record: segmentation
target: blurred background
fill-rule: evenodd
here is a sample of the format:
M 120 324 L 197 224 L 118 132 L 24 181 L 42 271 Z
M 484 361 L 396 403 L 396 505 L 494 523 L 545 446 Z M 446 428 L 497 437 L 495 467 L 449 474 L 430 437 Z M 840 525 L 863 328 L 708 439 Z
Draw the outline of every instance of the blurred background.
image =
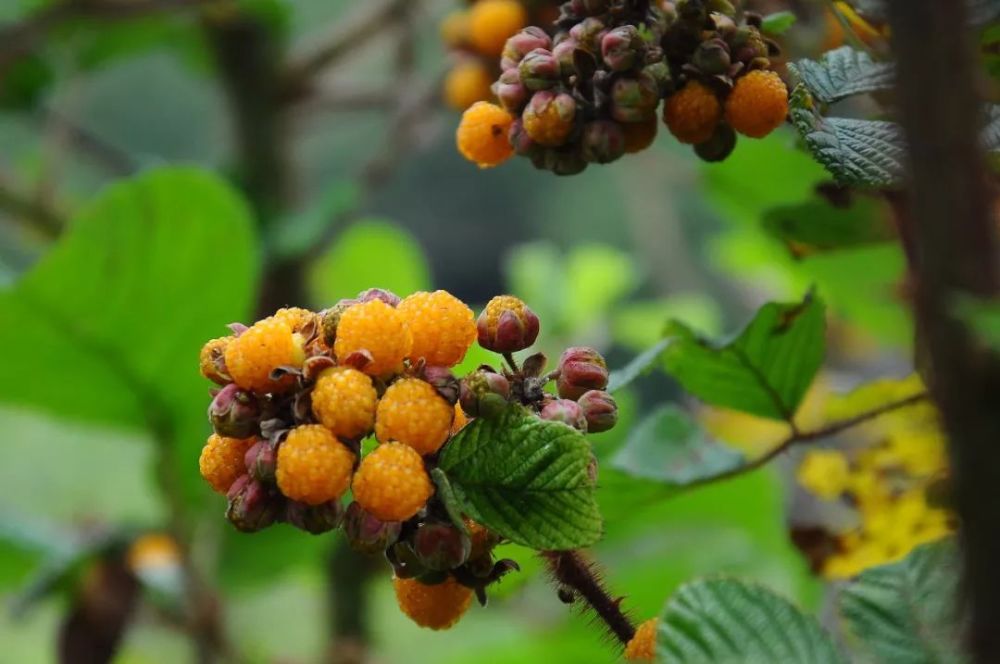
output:
M 361 651 L 377 662 L 607 662 L 611 651 L 586 619 L 559 603 L 530 551 L 507 547 L 524 571 L 503 581 L 486 609 L 474 608 L 457 628 L 441 634 L 418 629 L 397 611 L 384 564 L 359 562 L 343 549 L 340 535 L 314 537 L 283 525 L 252 535 L 237 534 L 222 517 L 225 499 L 210 492 L 196 472 L 198 453 L 206 435 L 207 384 L 197 374 L 197 349 L 235 319 L 248 322 L 285 304 L 322 308 L 374 285 L 397 291 L 444 288 L 476 307 L 497 293 L 510 292 L 524 298 L 542 319 L 541 344 L 552 356 L 568 345 L 594 344 L 618 367 L 659 340 L 665 322 L 678 317 L 711 337 L 733 333 L 767 300 L 795 300 L 815 286 L 830 307 L 829 359 L 810 404 L 875 376 L 906 376 L 913 330 L 900 291 L 905 261 L 896 243 L 871 243 L 832 252 L 787 244 L 769 221 L 781 207 L 825 204 L 815 192 L 828 178 L 784 129 L 761 141 L 742 140 L 728 161 L 705 165 L 664 131 L 647 151 L 566 179 L 535 170 L 522 158 L 483 172 L 462 159 L 453 145 L 459 114 L 442 103 L 441 83 L 462 56 L 446 45 L 437 27 L 459 0 L 342 2 L 328 0 L 1 0 L 0 15 L 0 338 L 2 344 L 0 478 L 0 662 L 55 662 L 61 629 L 88 616 L 133 612 L 115 662 L 182 662 L 224 655 L 259 662 L 359 661 Z M 822 611 L 825 585 L 793 542 L 793 525 L 823 507 L 793 480 L 796 458 L 720 485 L 678 494 L 615 469 L 613 458 L 646 414 L 683 396 L 665 376 L 650 376 L 619 395 L 622 419 L 616 430 L 595 437 L 607 537 L 592 553 L 637 619 L 655 615 L 676 585 L 698 574 L 725 572 L 762 580 L 807 607 Z M 99 213 L 87 203 L 115 181 L 165 165 L 205 169 L 212 180 L 162 190 L 163 215 L 180 243 L 147 257 L 155 237 L 140 224 L 143 204 L 120 196 L 101 210 L 119 216 L 116 234 L 74 233 L 74 226 Z M 799 18 L 784 45 L 789 57 L 814 55 L 845 37 L 827 2 L 750 2 L 762 13 L 793 9 Z M 713 434 L 753 455 L 785 434 L 780 425 L 684 403 Z M 19 289 L 44 294 L 67 309 L 47 323 L 18 298 Z M 117 352 L 141 369 L 138 383 L 116 379 L 107 368 Z M 850 214 L 888 216 L 880 201 L 852 207 Z M 132 297 L 142 305 L 123 315 L 117 303 Z M 91 330 L 105 343 L 88 345 L 77 333 Z M 126 581 L 105 560 L 124 561 Z M 152 411 L 175 423 L 166 431 Z

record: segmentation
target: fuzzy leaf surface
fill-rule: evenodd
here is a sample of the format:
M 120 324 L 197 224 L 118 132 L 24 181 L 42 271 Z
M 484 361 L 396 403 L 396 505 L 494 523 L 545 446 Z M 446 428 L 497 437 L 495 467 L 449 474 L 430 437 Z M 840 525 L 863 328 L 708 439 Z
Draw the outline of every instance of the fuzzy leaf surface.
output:
M 892 88 L 894 84 L 895 68 L 893 64 L 875 61 L 867 52 L 856 50 L 849 46 L 843 46 L 824 54 L 818 61 L 806 59 L 800 60 L 791 66 L 815 99 L 825 104 L 829 104 L 854 95 L 869 93 Z

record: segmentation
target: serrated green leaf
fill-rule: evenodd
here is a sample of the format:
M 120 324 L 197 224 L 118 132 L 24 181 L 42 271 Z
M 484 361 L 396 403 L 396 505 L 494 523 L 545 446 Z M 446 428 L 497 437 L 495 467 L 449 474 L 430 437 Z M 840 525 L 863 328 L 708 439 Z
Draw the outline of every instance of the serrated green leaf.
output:
M 0 292 L 0 345 L 13 350 L 0 365 L 0 400 L 39 409 L 61 418 L 99 423 L 145 432 L 170 445 L 180 467 L 191 468 L 209 430 L 205 415 L 207 382 L 198 373 L 198 351 L 206 340 L 225 332 L 224 324 L 243 318 L 250 306 L 256 279 L 256 250 L 249 210 L 239 195 L 221 180 L 201 170 L 172 168 L 151 171 L 109 187 L 77 217 L 55 247 L 11 288 Z M 192 496 L 204 489 L 193 471 L 187 484 Z
M 768 15 L 763 18 L 761 29 L 764 34 L 771 36 L 778 36 L 782 35 L 796 23 L 796 15 L 790 11 L 780 11 Z
M 828 201 L 818 198 L 801 203 L 773 208 L 764 213 L 763 226 L 768 232 L 786 243 L 795 255 L 880 243 L 894 239 L 897 234 L 888 221 L 885 206 L 872 197 L 855 196 L 849 204 L 843 207 L 835 206 Z
M 903 177 L 906 147 L 901 128 L 894 122 L 845 118 L 827 118 L 816 112 L 812 98 L 804 86 L 799 85 L 792 94 L 791 113 L 792 122 L 803 138 L 810 153 L 842 184 L 860 187 L 891 187 L 899 184 Z
M 633 476 L 656 480 L 672 486 L 684 487 L 714 478 L 741 467 L 746 461 L 745 457 L 734 449 L 708 438 L 687 413 L 673 403 L 659 407 L 632 430 L 623 446 L 612 459 L 612 466 Z
M 447 476 L 441 468 L 434 468 L 430 474 L 435 486 L 437 496 L 443 505 L 448 516 L 452 523 L 458 530 L 467 535 L 469 534 L 466 524 L 462 517 L 461 508 L 461 504 L 452 488 Z
M 839 610 L 858 649 L 883 664 L 957 664 L 969 661 L 962 653 L 962 632 L 957 612 L 958 563 L 954 542 L 949 539 L 917 548 L 901 561 L 869 569 L 843 588 L 839 598 Z
M 673 664 L 772 664 L 783 663 L 808 664 L 839 664 L 843 662 L 832 641 L 813 617 L 805 614 L 787 600 L 762 586 L 733 579 L 715 578 L 693 581 L 679 588 L 669 600 L 661 613 L 658 627 L 656 656 L 658 662 Z
M 614 392 L 627 386 L 650 368 L 657 362 L 669 343 L 670 339 L 663 339 L 634 358 L 622 369 L 610 373 L 607 391 Z
M 800 60 L 790 66 L 815 99 L 825 104 L 829 104 L 854 95 L 874 92 L 892 88 L 894 84 L 895 68 L 893 64 L 875 61 L 868 53 L 846 46 L 825 53 L 819 61 L 806 59 Z
M 464 428 L 443 448 L 438 467 L 446 474 L 457 499 L 468 516 L 516 543 L 542 550 L 561 550 L 588 546 L 596 542 L 602 534 L 602 522 L 594 496 L 594 486 L 588 471 L 592 458 L 589 445 L 581 433 L 561 423 L 542 420 L 519 407 L 512 407 L 495 419 L 478 418 Z
M 689 392 L 705 402 L 773 419 L 791 420 L 822 362 L 825 350 L 825 307 L 820 299 L 809 293 L 801 303 L 770 303 L 761 308 L 750 323 L 736 338 L 724 343 L 714 343 L 698 338 L 695 332 L 678 321 L 670 326 L 667 336 L 672 341 L 663 352 L 664 368 Z

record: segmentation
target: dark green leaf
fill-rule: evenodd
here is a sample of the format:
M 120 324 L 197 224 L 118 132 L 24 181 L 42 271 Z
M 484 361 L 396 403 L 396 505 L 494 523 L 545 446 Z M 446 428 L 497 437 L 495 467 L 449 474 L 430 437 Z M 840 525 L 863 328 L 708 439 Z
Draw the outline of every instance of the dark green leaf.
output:
M 19 110 L 24 110 L 34 108 L 55 79 L 50 64 L 37 55 L 30 54 L 14 60 L 6 69 L 0 79 L 0 108 Z
M 794 13 L 790 11 L 780 11 L 768 15 L 763 18 L 762 29 L 763 33 L 770 36 L 779 36 L 783 34 L 794 25 L 796 21 L 796 17 Z
M 845 586 L 839 597 L 839 610 L 858 649 L 873 657 L 873 661 L 888 664 L 944 664 L 970 661 L 962 654 L 962 632 L 956 611 L 957 607 L 958 562 L 953 540 L 946 540 L 917 548 L 902 561 L 865 570 L 855 581 Z
M 663 339 L 637 356 L 622 369 L 613 371 L 609 376 L 608 391 L 614 392 L 627 386 L 656 363 L 669 343 L 669 339 Z
M 320 195 L 317 202 L 304 211 L 281 218 L 269 229 L 267 245 L 277 259 L 285 259 L 303 254 L 321 240 L 331 224 L 337 223 L 341 214 L 357 206 L 359 193 L 357 185 L 352 182 L 346 181 L 337 183 Z
M 658 408 L 631 431 L 625 443 L 612 460 L 613 467 L 638 477 L 660 481 L 673 486 L 682 487 L 712 479 L 740 467 L 745 464 L 745 457 L 735 450 L 707 437 L 685 411 L 672 403 Z
M 892 88 L 894 84 L 895 69 L 893 64 L 882 62 L 876 62 L 868 53 L 845 46 L 824 54 L 819 61 L 803 59 L 790 66 L 797 74 L 814 99 L 825 104 L 829 104 L 854 95 L 868 93 Z
M 787 244 L 795 255 L 884 242 L 896 238 L 896 233 L 887 220 L 886 209 L 876 198 L 865 196 L 855 196 L 849 205 L 842 207 L 836 206 L 825 200 L 818 198 L 802 203 L 774 208 L 764 214 L 763 224 L 767 231 Z
M 594 485 L 589 473 L 592 456 L 589 445 L 581 433 L 561 423 L 542 420 L 519 407 L 512 407 L 495 419 L 477 418 L 449 442 L 440 455 L 439 468 L 447 475 L 455 496 L 467 515 L 512 541 L 532 548 L 557 550 L 583 547 L 595 543 L 602 534 L 602 522 L 594 496 Z
M 844 118 L 827 118 L 818 113 L 810 96 L 803 86 L 798 86 L 792 94 L 791 117 L 811 154 L 842 184 L 861 187 L 890 187 L 898 184 L 903 177 L 906 148 L 901 128 L 893 122 Z
M 820 299 L 810 294 L 800 303 L 770 303 L 761 308 L 747 327 L 735 338 L 724 343 L 714 343 L 698 338 L 690 328 L 679 322 L 671 324 L 667 336 L 672 339 L 663 354 L 666 371 L 675 377 L 687 391 L 708 403 L 774 419 L 788 420 L 793 416 L 822 362 L 825 349 L 825 307 Z
M 109 188 L 79 215 L 60 242 L 12 288 L 0 292 L 0 345 L 13 350 L 0 365 L 0 400 L 41 409 L 60 417 L 129 428 L 153 434 L 160 442 L 172 444 L 180 466 L 191 470 L 208 430 L 205 414 L 208 384 L 198 373 L 198 351 L 207 339 L 225 333 L 224 325 L 247 314 L 254 289 L 256 250 L 249 213 L 240 196 L 215 177 L 193 169 L 165 169 L 149 172 Z
M 657 639 L 657 661 L 666 664 L 840 664 L 842 660 L 833 643 L 814 618 L 803 613 L 787 600 L 761 586 L 733 579 L 715 578 L 694 581 L 679 588 L 667 603 L 660 616 Z

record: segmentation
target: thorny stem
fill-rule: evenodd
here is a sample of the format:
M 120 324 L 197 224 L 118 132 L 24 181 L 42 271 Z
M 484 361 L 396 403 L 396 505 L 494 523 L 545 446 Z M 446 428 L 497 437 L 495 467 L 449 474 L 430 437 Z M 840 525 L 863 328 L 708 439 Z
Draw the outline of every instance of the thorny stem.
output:
M 504 359 L 508 365 L 515 374 L 520 371 L 518 364 L 512 353 L 506 352 L 502 354 Z
M 615 598 L 607 591 L 595 570 L 595 565 L 586 559 L 579 550 L 568 551 L 544 551 L 540 553 L 554 579 L 561 585 L 571 588 L 579 595 L 622 645 L 627 645 L 635 635 L 635 628 L 628 616 L 621 609 L 622 598 Z

